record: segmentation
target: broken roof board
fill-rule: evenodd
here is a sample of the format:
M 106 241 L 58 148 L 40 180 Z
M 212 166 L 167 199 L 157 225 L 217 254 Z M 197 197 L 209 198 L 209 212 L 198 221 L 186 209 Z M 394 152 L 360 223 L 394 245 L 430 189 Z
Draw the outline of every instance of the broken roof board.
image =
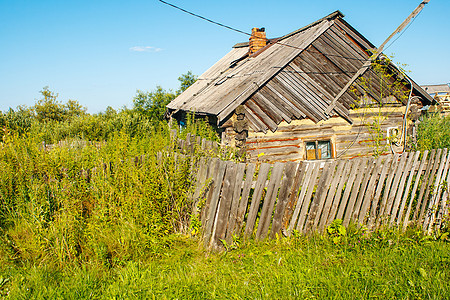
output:
M 173 110 L 183 110 L 218 115 L 220 120 L 224 119 L 229 114 L 249 96 L 254 93 L 257 89 L 274 75 L 291 60 L 295 58 L 305 47 L 329 27 L 331 22 L 325 20 L 318 26 L 311 27 L 300 33 L 283 40 L 283 45 L 275 44 L 270 47 L 255 58 L 246 58 L 246 60 L 240 63 L 234 68 L 229 68 L 230 62 L 241 57 L 248 52 L 248 48 L 235 48 L 227 54 L 228 60 L 224 58 L 222 59 L 200 77 L 198 81 L 170 103 L 167 107 Z M 211 70 L 220 70 L 219 73 Z M 285 46 L 284 44 L 289 45 L 294 47 Z
M 305 27 L 276 40 L 252 57 L 248 57 L 248 43 L 237 44 L 228 54 L 202 75 L 197 82 L 167 106 L 172 111 L 182 110 L 218 116 L 219 123 L 223 122 L 239 105 L 244 104 L 253 128 L 265 132 L 270 128 L 273 132 L 282 119 L 289 123 L 293 119 L 309 118 L 316 122 L 327 119 L 323 112 L 335 96 L 368 57 L 366 50 L 375 47 L 340 17 L 344 16 L 340 12 L 336 12 Z M 351 122 L 348 116 L 348 109 L 359 100 L 354 93 L 346 92 L 330 115 L 338 115 Z M 379 76 L 369 69 L 363 77 L 375 83 L 370 91 L 365 91 L 359 86 L 360 93 L 369 93 L 375 100 L 380 93 Z M 432 100 L 413 80 L 414 94 L 419 94 L 431 102 Z

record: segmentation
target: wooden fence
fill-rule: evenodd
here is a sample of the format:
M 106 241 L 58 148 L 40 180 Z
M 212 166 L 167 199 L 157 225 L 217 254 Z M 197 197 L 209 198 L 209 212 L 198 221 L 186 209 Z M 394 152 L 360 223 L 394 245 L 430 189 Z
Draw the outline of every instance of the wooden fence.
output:
M 218 143 L 214 141 L 208 140 L 205 138 L 201 138 L 200 136 L 192 135 L 189 133 L 187 134 L 185 139 L 182 139 L 177 136 L 177 130 L 171 130 L 171 137 L 174 142 L 174 147 L 182 153 L 186 154 L 190 154 L 202 152 L 213 156 L 217 154 L 221 151 Z
M 446 148 L 422 152 L 414 152 L 384 156 L 377 158 L 358 158 L 350 160 L 306 161 L 298 163 L 248 164 L 223 161 L 216 159 L 200 158 L 197 179 L 197 185 L 193 195 L 197 207 L 202 207 L 198 212 L 202 223 L 203 235 L 205 246 L 221 247 L 223 240 L 231 244 L 233 235 L 242 235 L 246 238 L 254 237 L 258 239 L 272 238 L 277 234 L 289 235 L 295 230 L 301 233 L 322 232 L 334 219 L 342 219 L 344 225 L 354 222 L 365 225 L 370 230 L 383 226 L 397 226 L 404 229 L 411 223 L 417 224 L 429 232 L 436 226 L 440 226 L 443 219 L 448 213 L 448 196 L 450 177 L 449 167 L 450 155 Z

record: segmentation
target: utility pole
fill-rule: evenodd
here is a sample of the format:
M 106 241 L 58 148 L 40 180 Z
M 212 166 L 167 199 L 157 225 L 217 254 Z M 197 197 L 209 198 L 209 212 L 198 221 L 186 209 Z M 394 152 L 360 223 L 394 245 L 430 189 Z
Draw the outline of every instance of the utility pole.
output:
M 336 103 L 354 82 L 368 70 L 374 60 L 375 61 L 380 55 L 384 47 L 395 35 L 400 33 L 410 22 L 413 18 L 417 16 L 426 4 L 428 4 L 430 0 L 423 0 L 419 5 L 400 25 L 381 45 L 378 49 L 374 49 L 374 53 L 363 65 L 344 87 L 337 95 L 332 101 L 325 111 L 325 115 L 329 116 L 334 107 L 335 107 Z

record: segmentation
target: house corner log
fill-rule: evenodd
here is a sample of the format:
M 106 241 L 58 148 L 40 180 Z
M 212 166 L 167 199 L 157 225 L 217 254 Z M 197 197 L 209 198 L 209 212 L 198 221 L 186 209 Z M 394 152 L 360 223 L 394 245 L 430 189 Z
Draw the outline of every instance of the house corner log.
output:
M 236 108 L 235 113 L 236 115 L 236 119 L 233 123 L 233 128 L 235 132 L 235 145 L 239 156 L 242 157 L 245 155 L 246 151 L 246 141 L 248 134 L 248 122 L 246 118 L 245 117 L 245 111 L 244 107 L 241 105 Z

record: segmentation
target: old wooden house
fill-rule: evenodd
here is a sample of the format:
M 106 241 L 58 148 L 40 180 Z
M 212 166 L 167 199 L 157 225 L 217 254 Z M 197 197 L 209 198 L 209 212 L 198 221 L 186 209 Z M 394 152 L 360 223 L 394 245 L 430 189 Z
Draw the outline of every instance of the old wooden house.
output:
M 446 84 L 424 85 L 420 86 L 432 97 L 437 101 L 438 105 L 437 109 L 440 110 L 443 115 L 446 116 L 450 115 L 450 84 L 448 83 Z
M 378 63 L 379 67 L 370 68 L 338 101 L 333 103 L 333 109 L 327 114 L 327 110 L 334 98 L 376 49 L 369 41 L 343 19 L 343 14 L 337 11 L 311 24 L 279 38 L 267 39 L 264 28 L 253 28 L 249 42 L 239 43 L 233 46 L 232 50 L 198 78 L 197 82 L 167 105 L 167 115 L 181 122 L 188 112 L 205 117 L 217 127 L 222 139 L 222 144 L 239 148 L 250 161 L 294 161 L 314 159 L 327 159 L 368 155 L 376 151 L 401 151 L 406 135 L 406 130 L 420 115 L 421 107 L 434 103 L 432 97 L 388 60 L 383 57 Z

